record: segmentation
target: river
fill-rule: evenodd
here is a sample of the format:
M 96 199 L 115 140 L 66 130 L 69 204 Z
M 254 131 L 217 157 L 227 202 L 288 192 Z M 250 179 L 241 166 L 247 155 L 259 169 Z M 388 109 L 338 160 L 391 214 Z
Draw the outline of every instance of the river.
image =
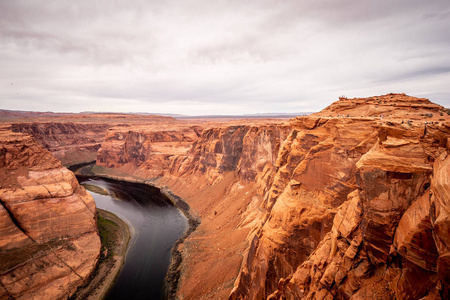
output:
M 106 299 L 165 299 L 164 290 L 165 278 L 170 262 L 171 250 L 174 244 L 184 233 L 188 226 L 188 220 L 158 189 L 147 185 L 89 177 L 78 177 L 80 183 L 96 186 L 107 191 L 109 195 L 104 195 L 90 191 L 98 208 L 112 212 L 129 224 L 132 234 L 125 262 L 115 283 L 107 295 Z

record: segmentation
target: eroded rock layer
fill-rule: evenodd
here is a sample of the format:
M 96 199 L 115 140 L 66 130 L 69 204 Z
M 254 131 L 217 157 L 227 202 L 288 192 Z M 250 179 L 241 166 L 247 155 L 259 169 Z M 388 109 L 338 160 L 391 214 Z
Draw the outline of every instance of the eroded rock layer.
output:
M 74 175 L 47 151 L 38 146 L 30 136 L 19 133 L 14 133 L 8 128 L 0 128 L 0 275 L 0 298 L 35 299 L 63 299 L 71 295 L 77 288 L 87 280 L 96 265 L 100 251 L 100 241 L 97 230 L 96 219 L 96 207 L 93 198 L 78 183 Z
M 380 128 L 377 143 L 358 161 L 356 178 L 358 187 L 348 195 L 348 200 L 339 207 L 331 230 L 310 257 L 298 267 L 294 273 L 288 277 L 288 283 L 274 294 L 278 297 L 282 296 L 288 299 L 304 298 L 309 299 L 323 298 L 354 299 L 370 298 L 387 299 L 417 299 L 427 295 L 448 298 L 448 285 L 443 278 L 449 274 L 447 269 L 440 275 L 436 266 L 441 255 L 438 251 L 436 235 L 436 213 L 433 208 L 436 173 L 446 172 L 445 167 L 449 148 L 439 147 L 439 141 L 434 142 L 440 156 L 428 157 L 424 149 L 431 146 L 421 139 L 423 130 L 410 128 L 399 136 L 400 130 L 407 130 L 391 124 Z M 450 124 L 446 123 L 432 128 L 449 136 Z M 402 136 L 402 142 L 397 141 L 393 142 L 394 135 L 398 138 Z M 442 250 L 444 257 L 447 250 Z
M 353 99 L 342 98 L 319 113 L 291 120 L 185 121 L 137 124 L 124 122 L 110 127 L 97 154 L 97 164 L 93 171 L 106 175 L 150 182 L 181 197 L 189 204 L 191 212 L 201 219 L 201 225 L 178 247 L 182 258 L 176 298 L 183 299 L 417 299 L 448 299 L 450 255 L 449 179 L 450 123 L 448 110 L 425 99 L 399 94 Z M 19 245 L 31 242 L 11 225 L 5 228 Z
M 57 158 L 67 165 L 77 164 L 89 161 L 95 161 L 97 151 L 100 147 L 106 132 L 110 126 L 107 124 L 90 124 L 67 122 L 31 122 L 27 123 L 16 123 L 12 124 L 12 131 L 25 133 L 33 136 L 39 145 L 48 150 Z
M 183 257 L 180 282 L 177 297 L 188 299 L 204 298 L 211 294 L 213 298 L 227 298 L 239 270 L 242 258 L 241 253 L 245 250 L 247 243 L 246 238 L 253 223 L 258 221 L 256 217 L 260 212 L 259 208 L 263 200 L 262 195 L 265 191 L 266 183 L 273 179 L 269 176 L 273 171 L 281 143 L 291 128 L 278 121 L 260 121 L 258 125 L 222 125 L 204 130 L 199 137 L 192 136 L 190 141 L 183 140 L 177 141 L 182 145 L 189 145 L 184 153 L 169 153 L 163 150 L 155 154 L 152 149 L 163 149 L 166 140 L 178 136 L 183 137 L 182 132 L 175 134 L 158 130 L 150 134 L 143 131 L 138 135 L 129 129 L 125 132 L 121 129 L 114 134 L 114 128 L 108 133 L 108 137 L 119 137 L 123 133 L 121 140 L 106 139 L 99 152 L 98 157 L 103 170 L 112 175 L 112 168 L 106 168 L 103 161 L 109 160 L 122 175 L 128 170 L 132 175 L 148 180 L 153 173 L 159 177 L 152 183 L 164 188 L 168 188 L 188 202 L 191 208 L 201 219 L 201 224 L 181 247 Z M 125 141 L 138 136 L 142 137 L 139 145 L 143 145 L 136 152 L 145 153 L 148 161 L 154 161 L 165 152 L 162 160 L 169 168 L 162 168 L 135 160 L 122 165 L 115 159 L 121 157 L 109 153 L 117 153 L 113 148 L 123 152 Z M 155 135 L 161 136 L 158 140 L 151 138 Z
M 449 111 L 443 107 L 432 102 L 428 99 L 409 96 L 405 94 L 399 94 L 391 93 L 386 95 L 368 97 L 366 98 L 348 98 L 344 96 L 324 109 L 320 112 L 312 115 L 326 116 L 357 117 L 377 117 L 393 119 L 396 118 L 402 119 L 406 122 L 412 120 L 421 120 L 433 118 L 436 119 L 447 115 Z
M 131 138 L 139 133 L 129 133 L 119 140 L 122 130 L 111 130 L 99 153 L 102 166 L 123 171 L 130 160 L 133 166 L 128 173 L 169 189 L 185 199 L 203 222 L 182 246 L 182 272 L 177 297 L 184 299 L 228 298 L 233 299 L 321 299 L 325 298 L 352 299 L 366 298 L 409 299 L 424 297 L 446 297 L 448 293 L 448 241 L 444 232 L 448 232 L 448 175 L 449 127 L 447 110 L 425 99 L 398 94 L 358 99 L 342 98 L 320 113 L 305 117 L 299 117 L 286 123 L 244 124 L 237 126 L 213 126 L 188 141 L 177 137 L 183 151 L 165 151 L 164 164 L 155 160 L 149 136 L 156 134 L 138 130 L 145 138 Z M 108 155 L 112 149 L 121 149 L 117 153 L 135 153 L 132 159 L 120 162 L 121 155 Z
M 170 161 L 173 157 L 183 156 L 190 148 L 192 144 L 196 141 L 202 130 L 200 126 L 165 126 L 161 124 L 157 126 L 151 126 L 147 125 L 141 126 L 116 126 L 111 128 L 107 133 L 101 149 L 98 152 L 97 165 L 102 167 L 119 169 L 127 173 L 132 173 L 140 170 L 141 175 L 152 178 L 162 176 L 169 167 Z
M 176 120 L 170 117 L 155 116 L 151 115 L 117 114 L 112 113 L 104 114 L 55 114 L 52 118 L 44 113 L 38 115 L 30 121 L 30 117 L 25 117 L 19 122 L 10 121 L 13 132 L 19 132 L 28 134 L 34 137 L 37 143 L 42 147 L 48 150 L 65 165 L 67 166 L 91 162 L 96 160 L 97 152 L 105 138 L 107 130 L 111 127 L 125 123 L 130 124 L 150 124 L 152 125 L 176 122 Z

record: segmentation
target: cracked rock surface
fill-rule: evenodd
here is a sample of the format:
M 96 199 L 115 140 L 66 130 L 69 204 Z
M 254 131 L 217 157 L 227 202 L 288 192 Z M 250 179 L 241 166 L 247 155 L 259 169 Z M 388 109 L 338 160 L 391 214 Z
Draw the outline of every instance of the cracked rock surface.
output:
M 98 260 L 101 246 L 96 223 L 96 207 L 93 198 L 78 183 L 74 175 L 47 151 L 38 146 L 30 136 L 10 131 L 8 127 L 2 127 L 0 131 L 0 260 L 0 298 L 12 297 L 19 299 L 63 299 L 71 295 L 79 286 L 85 282 L 95 267 Z

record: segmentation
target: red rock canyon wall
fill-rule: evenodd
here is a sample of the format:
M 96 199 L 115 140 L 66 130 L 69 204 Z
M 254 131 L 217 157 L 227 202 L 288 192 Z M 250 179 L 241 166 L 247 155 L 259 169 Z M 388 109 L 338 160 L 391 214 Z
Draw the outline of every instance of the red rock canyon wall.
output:
M 170 191 L 186 200 L 194 214 L 201 218 L 201 224 L 180 247 L 182 258 L 180 279 L 176 296 L 180 299 L 386 299 L 449 298 L 449 226 L 450 122 L 446 109 L 425 99 L 398 94 L 389 94 L 375 97 L 352 99 L 342 98 L 319 113 L 306 117 L 299 117 L 288 122 L 278 120 L 226 122 L 165 122 L 158 124 L 114 124 L 107 132 L 97 155 L 96 172 L 147 181 Z M 31 243 L 27 237 L 11 229 L 14 243 L 23 244 Z
M 78 183 L 74 175 L 47 151 L 38 146 L 30 136 L 19 133 L 14 133 L 4 126 L 0 131 L 0 248 L 0 298 L 35 299 L 64 299 L 71 295 L 81 284 L 85 283 L 97 263 L 100 251 L 100 239 L 98 235 L 96 221 L 96 207 L 93 198 Z

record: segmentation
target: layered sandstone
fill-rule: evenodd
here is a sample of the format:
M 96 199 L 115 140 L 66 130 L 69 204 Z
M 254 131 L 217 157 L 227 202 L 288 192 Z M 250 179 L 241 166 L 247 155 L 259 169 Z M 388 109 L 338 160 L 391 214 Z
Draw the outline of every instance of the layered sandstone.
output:
M 114 126 L 125 123 L 129 124 L 152 124 L 150 125 L 170 123 L 176 122 L 176 120 L 170 117 L 155 116 L 151 115 L 118 114 L 111 113 L 107 114 L 44 114 L 46 113 L 38 114 L 30 121 L 30 117 L 34 115 L 23 113 L 23 118 L 20 122 L 10 119 L 13 132 L 19 132 L 28 134 L 34 137 L 37 143 L 42 147 L 48 150 L 65 165 L 67 166 L 91 162 L 96 160 L 97 152 L 105 138 L 108 129 Z
M 0 241 L 0 298 L 11 297 L 21 299 L 63 299 L 71 295 L 81 284 L 85 283 L 96 265 L 100 251 L 100 241 L 97 230 L 96 219 L 96 207 L 93 198 L 78 183 L 74 175 L 47 151 L 38 146 L 30 136 L 19 133 L 14 133 L 4 126 L 0 131 L 0 230 L 1 234 Z
M 447 202 L 443 167 L 450 143 L 447 110 L 425 99 L 398 94 L 358 99 L 341 99 L 320 113 L 307 117 L 300 117 L 286 123 L 252 124 L 233 126 L 211 126 L 176 151 L 168 152 L 164 159 L 157 160 L 149 136 L 156 134 L 158 130 L 138 130 L 141 134 L 112 128 L 99 154 L 102 166 L 126 171 L 127 163 L 133 165 L 129 173 L 170 189 L 185 199 L 203 222 L 181 247 L 183 257 L 181 278 L 177 297 L 184 298 L 278 299 L 374 297 L 403 299 L 435 295 L 436 286 L 445 294 L 448 289 L 447 241 L 443 234 L 448 228 Z M 430 211 L 436 210 L 434 203 L 440 203 L 439 216 Z M 442 196 L 434 196 L 436 188 Z
M 91 124 L 67 122 L 29 122 L 25 123 L 12 123 L 12 131 L 19 132 L 28 134 L 33 136 L 38 144 L 42 147 L 48 150 L 65 165 L 72 165 L 96 160 L 96 155 L 105 136 L 106 132 L 110 125 L 106 124 Z
M 399 136 L 399 131 L 407 129 L 390 126 L 380 128 L 377 143 L 357 163 L 358 172 L 356 176 L 359 187 L 348 195 L 348 200 L 341 205 L 333 222 L 333 227 L 310 257 L 289 276 L 286 284 L 275 292 L 274 296 L 290 299 L 302 298 L 307 299 L 325 298 L 352 299 L 372 298 L 385 299 L 417 299 L 427 295 L 431 297 L 448 297 L 448 283 L 444 283 L 449 270 L 435 268 L 441 254 L 437 252 L 436 225 L 434 221 L 437 217 L 433 205 L 433 192 L 437 184 L 433 177 L 447 171 L 444 166 L 449 148 L 437 147 L 441 154 L 437 157 L 427 157 L 424 150 L 427 146 L 420 138 L 422 132 L 410 128 Z M 449 123 L 436 126 L 436 130 L 449 135 Z M 394 137 L 403 137 L 402 142 L 390 143 Z M 445 258 L 446 249 L 442 253 Z
M 291 133 L 282 145 L 278 157 L 274 179 L 262 205 L 269 211 L 261 219 L 261 224 L 252 238 L 247 255 L 243 261 L 240 272 L 231 294 L 231 298 L 263 298 L 277 290 L 278 281 L 289 276 L 309 255 L 317 246 L 331 228 L 336 208 L 345 201 L 348 193 L 356 188 L 355 174 L 356 170 L 355 164 L 372 145 L 377 125 L 373 120 L 359 119 L 341 119 L 308 117 L 295 119 L 291 123 L 292 129 Z
M 203 128 L 195 125 L 191 126 L 179 126 L 159 124 L 157 126 L 153 125 L 125 125 L 112 127 L 107 133 L 101 149 L 98 152 L 97 165 L 102 167 L 119 169 L 124 172 L 131 173 L 137 172 L 139 175 L 152 178 L 162 176 L 169 167 L 171 158 L 184 155 L 198 138 Z
M 271 209 L 250 244 L 230 299 L 282 299 L 329 299 L 368 298 L 413 299 L 434 293 L 437 287 L 445 297 L 448 292 L 448 285 L 437 279 L 439 272 L 434 266 L 438 257 L 434 240 L 436 227 L 430 220 L 433 216 L 413 219 L 417 232 L 409 233 L 411 242 L 398 250 L 393 238 L 402 224 L 407 224 L 408 216 L 417 214 L 413 209 L 419 207 L 425 211 L 427 208 L 413 202 L 421 200 L 430 188 L 431 174 L 436 168 L 432 163 L 448 152 L 449 123 L 423 121 L 412 123 L 397 119 L 383 120 L 371 117 L 330 117 L 328 110 L 314 116 L 298 119 L 292 122 L 293 132 L 284 143 L 279 154 L 279 159 L 290 163 L 277 165 L 279 169 L 272 187 L 266 197 L 267 208 Z M 396 113 L 406 115 L 410 109 Z M 319 140 L 321 134 L 330 140 Z M 395 268 L 386 268 L 399 261 Z M 449 275 L 448 270 L 441 272 Z
M 110 128 L 97 155 L 97 166 L 117 170 L 143 178 L 154 178 L 173 175 L 177 177 L 181 177 L 189 173 L 205 174 L 205 172 L 210 172 L 210 178 L 217 178 L 219 174 L 237 171 L 241 172 L 240 176 L 255 179 L 257 172 L 262 172 L 268 161 L 276 161 L 276 154 L 273 149 L 278 147 L 284 137 L 280 137 L 280 130 L 284 132 L 288 129 L 278 128 L 281 123 L 279 120 L 231 121 L 192 120 L 183 122 L 179 121 L 165 124 L 121 125 Z M 257 152 L 254 147 L 259 147 L 262 153 L 260 158 L 252 156 Z M 263 131 L 264 135 L 258 136 Z M 243 125 L 239 123 L 248 123 Z
M 366 299 L 415 299 L 427 296 L 429 300 L 448 297 L 449 275 L 449 173 L 450 127 L 448 110 L 425 99 L 399 94 L 390 94 L 376 97 L 352 99 L 342 98 L 321 112 L 307 117 L 299 117 L 288 122 L 280 120 L 197 121 L 150 122 L 124 122 L 110 127 L 98 152 L 96 171 L 108 175 L 137 179 L 157 185 L 181 197 L 189 204 L 192 213 L 201 218 L 201 224 L 179 248 L 182 256 L 181 270 L 176 297 L 180 299 Z M 22 241 L 18 232 L 18 243 L 27 243 L 26 238 Z
M 183 258 L 181 269 L 183 275 L 180 279 L 180 284 L 177 297 L 188 299 L 198 299 L 210 294 L 214 298 L 226 298 L 238 273 L 241 262 L 241 254 L 247 244 L 246 237 L 263 200 L 262 195 L 275 165 L 279 148 L 291 128 L 279 121 L 259 121 L 254 123 L 247 121 L 248 125 L 222 124 L 205 130 L 194 141 L 195 135 L 189 141 L 185 138 L 175 142 L 169 141 L 175 137 L 186 137 L 189 131 L 181 130 L 180 134 L 170 133 L 165 129 L 141 130 L 139 135 L 129 128 L 112 128 L 108 134 L 111 139 L 106 139 L 98 155 L 99 164 L 106 170 L 103 160 L 108 160 L 121 172 L 127 171 L 132 175 L 148 180 L 157 174 L 158 178 L 152 183 L 168 188 L 188 202 L 193 212 L 201 218 L 201 224 L 197 229 L 180 248 Z M 116 160 L 122 156 L 110 153 L 124 153 L 122 149 L 131 145 L 141 145 L 138 149 L 132 148 L 135 152 L 145 156 L 144 162 L 137 160 L 138 156 L 131 156 L 127 163 L 122 165 Z M 184 152 L 174 153 L 167 150 L 156 153 L 152 149 L 163 149 L 164 145 L 182 144 L 188 145 Z M 154 161 L 158 158 L 169 168 L 163 168 L 145 162 Z M 262 190 L 258 195 L 253 190 Z M 252 206 L 256 211 L 247 209 Z M 133 140 L 132 144 L 124 142 Z M 122 139 L 117 141 L 122 133 Z M 246 214 L 246 219 L 241 218 Z M 140 143 L 137 137 L 141 137 Z
M 376 117 L 394 119 L 403 119 L 404 121 L 415 120 L 436 120 L 447 117 L 449 111 L 443 107 L 432 102 L 428 99 L 414 97 L 403 94 L 389 93 L 391 94 L 362 98 L 349 98 L 342 96 L 335 102 L 318 113 L 312 115 L 328 116 L 337 117 L 335 116 L 348 117 Z

